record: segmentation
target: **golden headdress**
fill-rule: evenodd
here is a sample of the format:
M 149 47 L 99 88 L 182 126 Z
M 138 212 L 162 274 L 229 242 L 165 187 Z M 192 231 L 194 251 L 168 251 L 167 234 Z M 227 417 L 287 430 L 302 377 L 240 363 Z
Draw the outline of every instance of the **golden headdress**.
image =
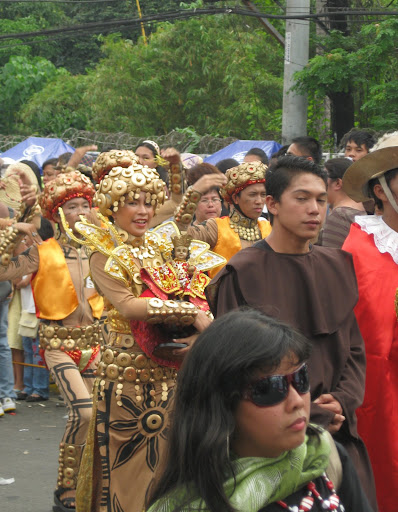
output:
M 186 234 L 181 234 L 183 235 L 175 235 L 171 237 L 171 241 L 174 247 L 174 248 L 182 246 L 188 248 L 188 250 L 192 241 L 193 240 L 191 236 Z
M 261 162 L 255 162 L 246 162 L 230 169 L 225 173 L 228 180 L 226 185 L 220 189 L 220 194 L 228 203 L 233 204 L 232 197 L 233 195 L 238 193 L 248 186 L 258 183 L 265 183 L 265 175 L 268 167 Z
M 97 190 L 94 198 L 94 202 L 102 214 L 109 217 L 118 210 L 119 206 L 123 206 L 128 199 L 139 199 L 141 191 L 146 193 L 146 201 L 151 204 L 156 208 L 164 202 L 164 183 L 160 178 L 156 170 L 143 166 L 138 163 L 138 159 L 134 152 L 130 151 L 118 151 L 114 150 L 107 153 L 103 153 L 99 155 L 93 167 L 93 174 L 100 183 L 96 186 Z
M 71 199 L 81 197 L 87 200 L 91 207 L 91 205 L 95 190 L 89 178 L 80 173 L 79 171 L 74 170 L 67 173 L 60 173 L 56 178 L 45 185 L 39 200 L 43 215 L 48 219 L 53 220 L 53 216 L 58 212 L 58 208 Z

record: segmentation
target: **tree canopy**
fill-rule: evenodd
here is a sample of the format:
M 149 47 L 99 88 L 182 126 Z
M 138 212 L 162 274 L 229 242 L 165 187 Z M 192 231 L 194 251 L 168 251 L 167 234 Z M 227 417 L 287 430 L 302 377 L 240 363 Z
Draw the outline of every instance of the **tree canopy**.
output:
M 75 100 L 74 112 L 80 111 L 79 122 L 87 118 L 86 129 L 115 132 L 126 131 L 135 135 L 164 134 L 175 128 L 191 126 L 199 133 L 250 138 L 277 134 L 282 96 L 282 82 L 283 50 L 260 27 L 245 23 L 238 19 L 225 16 L 195 18 L 170 24 L 163 23 L 150 35 L 148 45 L 141 38 L 136 42 L 114 35 L 106 37 L 102 48 L 104 56 L 95 68 L 88 71 L 87 79 L 81 80 L 76 77 L 73 93 Z M 59 96 L 59 87 L 53 82 L 35 96 L 20 112 L 20 126 L 26 131 L 37 129 L 37 123 L 32 120 L 41 118 L 44 122 L 45 112 L 49 121 L 44 124 L 55 130 L 51 117 Z M 73 117 L 68 115 L 68 121 Z

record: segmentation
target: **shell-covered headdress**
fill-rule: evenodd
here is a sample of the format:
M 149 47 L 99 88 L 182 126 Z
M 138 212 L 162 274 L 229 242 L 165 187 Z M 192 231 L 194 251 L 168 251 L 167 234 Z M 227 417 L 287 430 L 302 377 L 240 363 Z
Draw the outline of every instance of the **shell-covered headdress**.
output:
M 233 204 L 232 197 L 233 195 L 238 193 L 248 186 L 258 183 L 265 183 L 265 175 L 268 168 L 264 163 L 254 161 L 256 162 L 246 162 L 230 169 L 226 172 L 227 184 L 220 189 L 220 194 L 228 203 Z
M 155 209 L 164 202 L 164 183 L 160 178 L 156 170 L 143 166 L 138 163 L 138 158 L 134 152 L 126 150 L 113 150 L 106 153 L 101 153 L 93 166 L 93 175 L 98 183 L 96 187 L 97 191 L 94 198 L 94 202 L 102 214 L 109 217 L 121 206 L 123 206 L 128 199 L 138 199 L 141 192 L 145 192 L 147 202 L 152 204 Z
M 58 208 L 71 199 L 81 197 L 87 200 L 91 206 L 95 190 L 89 178 L 80 173 L 79 171 L 74 170 L 66 173 L 60 173 L 56 178 L 45 185 L 39 200 L 43 215 L 49 220 L 53 220 L 54 214 L 58 214 Z

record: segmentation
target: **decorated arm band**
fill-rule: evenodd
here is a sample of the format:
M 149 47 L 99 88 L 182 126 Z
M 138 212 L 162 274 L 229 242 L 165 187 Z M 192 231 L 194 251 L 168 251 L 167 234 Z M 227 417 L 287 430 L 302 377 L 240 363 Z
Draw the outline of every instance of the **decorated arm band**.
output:
M 0 264 L 4 266 L 8 265 L 12 257 L 14 249 L 17 244 L 17 239 L 19 234 L 18 230 L 10 226 L 0 231 Z
M 169 325 L 186 326 L 193 324 L 195 321 L 198 311 L 194 305 L 189 302 L 179 302 L 171 300 L 163 300 L 156 298 L 151 298 L 147 300 L 147 314 L 146 321 L 151 324 L 158 324 L 160 323 Z
M 185 176 L 184 168 L 181 162 L 177 162 L 179 163 L 170 164 L 168 169 L 169 179 L 169 186 L 170 192 L 179 195 L 183 193 L 184 187 L 184 174 Z
M 184 224 L 189 224 L 191 223 L 199 201 L 201 199 L 202 193 L 195 191 L 191 185 L 187 190 L 183 197 L 182 201 L 175 211 L 175 221 Z

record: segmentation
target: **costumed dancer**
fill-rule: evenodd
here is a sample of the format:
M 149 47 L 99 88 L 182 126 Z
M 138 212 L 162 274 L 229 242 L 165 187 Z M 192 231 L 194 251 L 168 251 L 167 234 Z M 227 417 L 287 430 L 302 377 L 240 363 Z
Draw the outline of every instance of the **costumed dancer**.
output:
M 103 300 L 95 290 L 89 275 L 89 264 L 86 250 L 77 242 L 70 239 L 61 228 L 60 236 L 33 246 L 7 264 L 7 254 L 10 254 L 20 232 L 29 230 L 25 225 L 16 224 L 8 238 L 1 246 L 2 255 L 0 273 L 0 280 L 7 280 L 33 273 L 32 286 L 37 315 L 40 319 L 39 338 L 44 361 L 51 372 L 68 408 L 68 419 L 60 448 L 57 488 L 54 494 L 54 512 L 65 512 L 75 509 L 75 491 L 82 452 L 85 444 L 92 406 L 91 394 L 94 381 L 94 372 L 98 364 L 101 333 L 99 321 L 103 308 Z M 81 215 L 89 215 L 93 196 L 95 191 L 89 179 L 76 171 L 60 175 L 46 185 L 40 201 L 43 215 L 54 222 L 60 222 L 58 208 L 62 211 L 72 229 Z M 29 229 L 33 241 L 39 238 L 37 232 Z
M 146 288 L 139 273 L 143 267 L 160 266 L 165 262 L 160 251 L 161 239 L 156 233 L 147 232 L 149 223 L 164 198 L 164 184 L 155 170 L 141 166 L 133 151 L 113 151 L 100 154 L 93 167 L 93 174 L 98 182 L 95 200 L 107 229 L 102 230 L 85 222 L 79 223 L 77 228 L 94 250 L 90 260 L 91 274 L 98 289 L 105 297 L 108 319 L 109 337 L 98 368 L 98 377 L 95 399 L 96 414 L 93 418 L 84 459 L 78 487 L 77 502 L 79 512 L 98 510 L 105 512 L 142 512 L 147 489 L 153 477 L 166 442 L 169 425 L 169 412 L 176 376 L 177 361 L 156 356 L 156 346 L 168 341 L 162 327 L 169 325 L 184 328 L 193 325 L 199 332 L 209 325 L 210 318 L 190 302 L 163 300 L 156 297 L 146 298 L 143 294 Z M 186 340 L 189 345 L 194 336 Z
M 230 213 L 228 217 L 212 218 L 199 225 L 190 225 L 198 203 L 206 191 L 198 190 L 199 181 L 187 189 L 182 201 L 175 213 L 175 219 L 181 230 L 185 229 L 193 238 L 207 242 L 212 250 L 223 257 L 228 261 L 231 257 L 243 248 L 250 247 L 255 242 L 267 236 L 271 231 L 271 225 L 267 220 L 260 217 L 265 204 L 266 193 L 265 186 L 267 166 L 259 162 L 242 163 L 236 167 L 229 169 L 226 173 L 227 182 L 220 190 L 221 195 L 230 205 Z M 219 266 L 208 273 L 212 278 L 224 266 Z
M 358 422 L 358 430 L 367 447 L 374 472 L 379 509 L 383 512 L 397 509 L 398 498 L 398 441 L 395 429 L 395 421 L 398 417 L 396 404 L 398 399 L 398 330 L 397 309 L 398 269 L 398 134 L 383 138 L 383 145 L 373 152 L 356 161 L 346 172 L 343 179 L 344 191 L 355 201 L 366 201 L 372 198 L 382 215 L 357 216 L 342 249 L 352 253 L 359 294 L 359 299 L 354 311 L 365 343 L 367 361 L 365 395 L 362 406 L 357 410 Z

